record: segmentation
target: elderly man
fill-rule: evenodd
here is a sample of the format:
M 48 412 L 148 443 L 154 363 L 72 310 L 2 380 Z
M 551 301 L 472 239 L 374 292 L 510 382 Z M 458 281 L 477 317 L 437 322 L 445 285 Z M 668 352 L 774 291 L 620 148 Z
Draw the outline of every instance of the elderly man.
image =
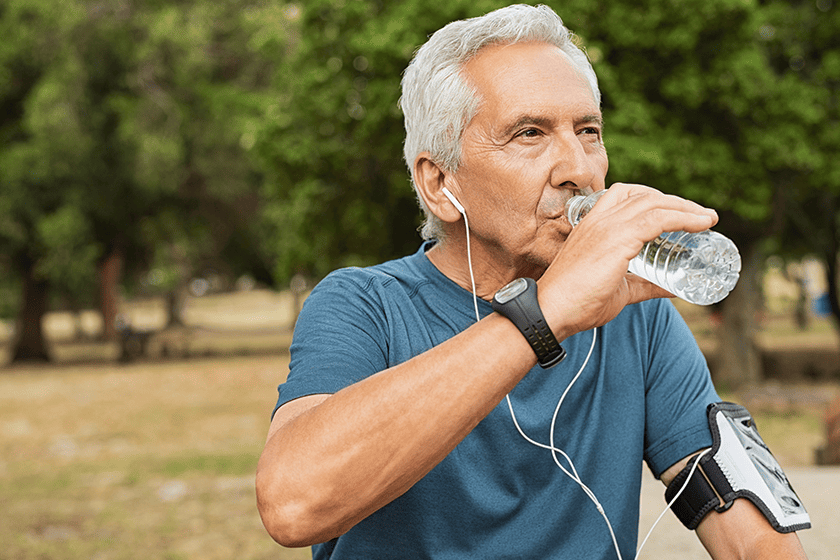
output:
M 289 378 L 282 386 L 257 475 L 258 506 L 269 533 L 284 546 L 313 546 L 314 558 L 631 558 L 635 555 L 642 462 L 667 484 L 686 469 L 690 456 L 713 445 L 706 406 L 718 400 L 701 353 L 663 290 L 628 273 L 628 263 L 647 241 L 668 230 L 706 230 L 718 220 L 713 211 L 640 185 L 615 184 L 574 231 L 562 211 L 572 195 L 604 189 L 608 165 L 597 84 L 593 69 L 555 13 L 544 7 L 512 6 L 478 18 L 453 23 L 438 31 L 418 52 L 404 75 L 402 104 L 406 123 L 405 156 L 425 215 L 424 242 L 417 254 L 369 268 L 339 270 L 324 279 L 308 298 L 295 329 Z M 703 515 L 696 532 L 714 558 L 805 558 L 795 532 L 778 533 L 752 503 L 739 498 L 724 512 Z

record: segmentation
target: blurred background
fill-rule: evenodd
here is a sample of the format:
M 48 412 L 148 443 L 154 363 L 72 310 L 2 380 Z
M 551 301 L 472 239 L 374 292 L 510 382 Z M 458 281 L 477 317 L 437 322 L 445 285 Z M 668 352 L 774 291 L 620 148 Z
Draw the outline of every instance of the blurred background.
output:
M 263 533 L 253 505 L 253 472 L 279 382 L 286 374 L 291 329 L 306 292 L 325 274 L 340 266 L 373 264 L 417 250 L 420 215 L 402 158 L 403 123 L 398 105 L 401 71 L 429 34 L 451 20 L 476 16 L 509 3 L 486 0 L 402 0 L 308 0 L 296 3 L 248 0 L 0 0 L 0 502 L 6 518 L 0 525 L 0 558 L 135 558 L 140 545 L 151 558 L 305 558 L 306 551 L 282 551 Z M 739 285 L 725 301 L 708 309 L 675 302 L 699 340 L 722 394 L 750 406 L 785 466 L 804 467 L 840 461 L 840 300 L 837 295 L 840 240 L 840 7 L 835 0 L 570 0 L 549 3 L 579 37 L 601 81 L 611 181 L 644 183 L 718 209 L 719 230 L 738 244 L 744 265 Z

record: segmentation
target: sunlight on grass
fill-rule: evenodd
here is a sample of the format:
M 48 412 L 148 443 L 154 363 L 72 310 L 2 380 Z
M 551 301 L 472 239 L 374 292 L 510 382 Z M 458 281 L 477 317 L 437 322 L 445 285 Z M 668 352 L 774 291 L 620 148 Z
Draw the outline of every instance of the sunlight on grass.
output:
M 307 549 L 288 550 L 274 543 L 262 527 L 254 500 L 254 473 L 279 382 L 285 377 L 288 357 L 268 357 L 123 366 L 44 368 L 11 368 L 0 377 L 0 496 L 4 521 L 0 526 L 2 558 L 81 560 L 98 559 L 227 560 L 252 559 L 299 560 L 312 557 Z

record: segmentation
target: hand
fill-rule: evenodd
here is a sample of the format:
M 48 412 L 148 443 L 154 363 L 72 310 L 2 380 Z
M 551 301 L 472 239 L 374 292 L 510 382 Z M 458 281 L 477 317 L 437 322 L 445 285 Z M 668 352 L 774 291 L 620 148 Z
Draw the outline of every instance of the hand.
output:
M 571 233 L 551 265 L 539 281 L 540 304 L 547 320 L 557 336 L 564 338 L 572 334 L 605 324 L 612 319 L 628 304 L 658 297 L 674 297 L 669 292 L 627 272 L 629 261 L 638 254 L 644 244 L 664 232 L 682 230 L 692 232 L 702 231 L 711 227 L 717 222 L 717 213 L 693 202 L 662 193 L 647 186 L 617 183 L 603 196 L 592 210 Z

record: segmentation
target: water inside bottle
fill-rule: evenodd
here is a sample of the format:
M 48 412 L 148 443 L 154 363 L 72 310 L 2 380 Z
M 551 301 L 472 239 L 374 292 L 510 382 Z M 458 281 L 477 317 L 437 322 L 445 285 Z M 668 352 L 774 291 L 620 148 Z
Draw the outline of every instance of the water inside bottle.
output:
M 718 302 L 725 298 L 734 287 L 738 280 L 741 266 L 741 259 L 733 244 L 719 233 L 708 230 L 697 234 L 691 234 L 684 232 L 669 232 L 646 244 L 643 248 L 638 258 L 631 260 L 629 268 L 630 272 L 646 278 L 681 298 L 696 304 L 707 305 Z

